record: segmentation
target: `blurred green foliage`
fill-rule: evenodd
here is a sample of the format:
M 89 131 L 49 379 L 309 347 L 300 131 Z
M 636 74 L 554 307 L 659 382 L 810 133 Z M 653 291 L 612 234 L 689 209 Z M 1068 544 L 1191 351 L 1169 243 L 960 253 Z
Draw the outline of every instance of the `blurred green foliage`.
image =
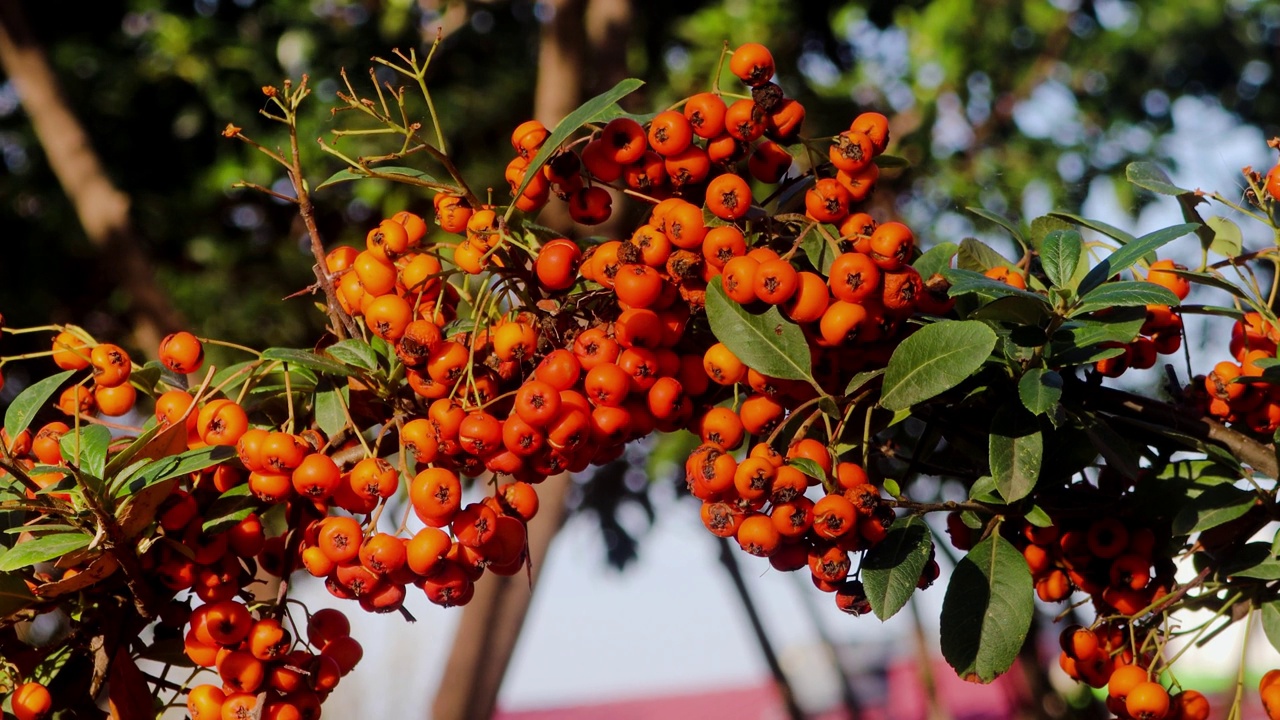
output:
M 633 4 L 637 28 L 627 52 L 631 73 L 647 80 L 645 105 L 665 106 L 706 87 L 723 42 L 765 41 L 777 55 L 782 86 L 808 107 L 807 135 L 837 133 L 859 108 L 877 108 L 896 118 L 896 153 L 911 159 L 914 168 L 887 189 L 901 212 L 920 217 L 975 203 L 1016 214 L 1021 189 L 1042 181 L 1060 207 L 1074 211 L 1093 176 L 1113 172 L 1134 157 L 1160 155 L 1160 136 L 1170 128 L 1169 106 L 1182 95 L 1205 96 L 1273 135 L 1280 98 L 1264 91 L 1280 41 L 1280 8 L 1264 2 L 1197 0 L 1174 4 L 1118 0 L 992 3 L 960 0 L 850 3 L 725 0 L 677 3 L 665 0 Z M 311 279 L 292 207 L 229 186 L 240 178 L 270 186 L 283 178 L 264 156 L 218 134 L 231 121 L 268 146 L 282 142 L 279 130 L 259 116 L 263 86 L 308 72 L 316 89 L 305 126 L 317 137 L 335 126 L 329 111 L 343 67 L 368 90 L 368 59 L 396 47 L 425 49 L 439 15 L 407 0 L 352 2 L 341 0 L 129 0 L 87 4 L 70 13 L 55 3 L 23 3 L 30 23 L 48 51 L 68 98 L 120 188 L 133 196 L 133 212 L 162 281 L 180 310 L 200 332 L 253 343 L 304 344 L 313 339 L 320 318 L 304 300 L 278 303 Z M 46 164 L 10 84 L 0 85 L 0 215 L 5 239 L 6 282 L 0 284 L 0 305 L 14 323 L 77 319 L 109 327 L 121 304 L 112 279 L 94 273 L 96 259 Z M 477 187 L 500 186 L 507 130 L 531 112 L 539 21 L 548 6 L 519 0 L 466 4 L 470 22 L 447 38 L 430 78 L 452 149 Z M 403 208 L 427 211 L 427 198 L 410 189 L 379 183 L 345 183 L 317 194 L 326 240 L 356 242 L 379 215 Z M 304 144 L 313 185 L 340 166 L 310 143 Z

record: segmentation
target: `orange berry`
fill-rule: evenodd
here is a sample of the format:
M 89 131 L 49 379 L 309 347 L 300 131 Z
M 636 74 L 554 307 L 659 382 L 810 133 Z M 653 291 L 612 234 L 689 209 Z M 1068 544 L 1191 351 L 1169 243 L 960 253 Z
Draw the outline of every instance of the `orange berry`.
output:
M 775 63 L 772 55 L 766 47 L 757 43 L 746 43 L 734 50 L 730 59 L 730 71 L 747 85 L 754 87 L 769 81 L 775 73 Z

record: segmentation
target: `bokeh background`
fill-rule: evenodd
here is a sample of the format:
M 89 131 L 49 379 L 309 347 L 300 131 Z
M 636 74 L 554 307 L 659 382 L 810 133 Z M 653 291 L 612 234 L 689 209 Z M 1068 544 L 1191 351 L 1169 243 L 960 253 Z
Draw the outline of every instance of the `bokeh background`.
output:
M 239 179 L 278 188 L 284 177 L 261 153 L 219 134 L 231 122 L 268 147 L 286 142 L 279 128 L 261 117 L 263 87 L 308 73 L 314 91 L 302 121 L 306 176 L 313 187 L 342 166 L 311 142 L 346 121 L 331 114 L 342 68 L 369 93 L 370 57 L 440 43 L 428 77 L 450 149 L 474 187 L 504 189 L 509 129 L 530 116 L 553 122 L 580 102 L 629 75 L 647 83 L 623 104 L 634 110 L 665 107 L 707 87 L 723 43 L 765 42 L 778 60 L 778 83 L 807 107 L 806 137 L 831 136 L 864 109 L 891 117 L 892 154 L 909 160 L 909 168 L 885 173 L 871 212 L 910 223 L 924 244 L 976 235 L 1002 250 L 1013 248 L 997 228 L 964 210 L 975 205 L 1022 222 L 1057 208 L 1141 232 L 1180 221 L 1179 209 L 1123 182 L 1123 167 L 1133 159 L 1157 159 L 1180 185 L 1241 193 L 1240 167 L 1268 168 L 1277 158 L 1264 141 L 1280 133 L 1280 5 L 1266 1 L 989 0 L 715 0 L 362 0 L 110 0 L 73 4 L 13 0 L 0 5 L 0 309 L 10 326 L 73 321 L 149 356 L 158 335 L 178 327 L 254 346 L 310 346 L 322 328 L 322 317 L 306 298 L 283 300 L 312 280 L 303 230 L 291 206 L 231 185 Z M 713 539 L 700 528 L 695 504 L 678 499 L 678 438 L 637 447 L 626 462 L 575 479 L 562 490 L 569 513 L 542 563 L 535 596 L 496 703 L 510 717 L 569 717 L 568 706 L 683 695 L 662 717 L 723 717 L 698 710 L 692 695 L 712 696 L 725 713 L 744 701 L 754 717 L 782 717 L 772 676 Z M 888 717 L 973 717 L 941 667 L 931 670 L 940 588 L 888 623 L 844 617 L 814 589 L 740 556 L 747 595 L 753 598 L 784 673 L 806 712 L 884 708 L 910 694 Z M 414 597 L 414 626 L 396 616 L 362 619 L 368 661 L 339 689 L 325 711 L 335 717 L 428 717 L 457 675 L 444 672 L 457 643 L 475 641 L 476 625 L 455 638 L 463 612 L 439 610 Z M 320 230 L 328 243 L 358 243 L 377 220 L 403 208 L 430 216 L 430 198 L 412 187 L 355 181 L 317 192 Z M 1098 716 L 1085 699 L 1047 700 L 1049 693 L 1004 688 L 1002 717 Z M 1226 633 L 1188 671 L 1217 689 L 1235 676 L 1240 638 Z M 1051 647 L 1044 647 L 1042 669 L 1023 680 L 1033 690 L 1055 682 Z M 1248 654 L 1251 673 L 1279 663 L 1260 636 Z M 6 368 L 5 401 L 28 381 L 21 366 Z M 1225 357 L 1225 342 L 1192 348 L 1198 364 Z M 617 706 L 594 717 L 652 717 Z M 1242 222 L 1246 247 L 1270 240 Z M 330 603 L 318 583 L 302 590 L 319 605 Z M 341 147 L 353 155 L 378 148 L 347 139 Z M 506 661 L 482 652 L 474 668 Z M 623 224 L 639 216 L 635 208 L 618 213 Z M 853 678 L 852 702 L 840 677 Z M 531 594 L 527 582 L 505 592 Z

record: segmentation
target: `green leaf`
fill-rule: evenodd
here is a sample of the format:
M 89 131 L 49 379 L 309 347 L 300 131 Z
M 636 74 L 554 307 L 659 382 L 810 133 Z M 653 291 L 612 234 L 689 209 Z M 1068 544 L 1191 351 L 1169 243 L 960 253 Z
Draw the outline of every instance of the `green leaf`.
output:
M 1066 323 L 1054 334 L 1051 344 L 1051 355 L 1054 365 L 1071 365 L 1088 363 L 1123 352 L 1123 348 L 1100 348 L 1098 344 L 1107 342 L 1130 343 L 1137 336 L 1145 320 L 1145 308 L 1131 307 L 1118 309 L 1104 317 L 1077 318 Z
M 103 479 L 113 478 L 131 463 L 135 456 L 158 434 L 164 430 L 159 424 L 153 424 L 132 440 L 129 445 L 115 453 L 104 467 L 102 475 Z
M 1044 243 L 1050 233 L 1057 231 L 1075 231 L 1070 223 L 1058 218 L 1047 215 L 1035 218 L 1030 222 L 1029 242 L 1039 252 L 1044 253 Z
M 287 363 L 307 368 L 319 373 L 340 376 L 350 376 L 354 375 L 351 369 L 345 365 L 307 350 L 284 348 L 268 348 L 261 353 L 264 359 L 283 361 Z
M 206 518 L 201 529 L 206 533 L 214 534 L 230 528 L 252 514 L 257 509 L 257 500 L 252 494 L 247 483 L 243 483 L 226 491 L 213 502 L 206 513 Z
M 45 657 L 34 669 L 31 674 L 32 679 L 46 686 L 51 685 L 63 667 L 75 656 L 73 652 L 74 648 L 72 644 L 64 644 Z
M 1260 613 L 1263 630 L 1268 640 L 1276 651 L 1280 651 L 1280 599 L 1276 599 L 1262 604 Z
M 129 377 L 129 382 L 146 394 L 153 396 L 160 394 L 156 389 L 157 384 L 166 373 L 173 374 L 158 361 L 153 360 L 145 363 L 142 367 L 132 370 Z
M 236 456 L 236 448 L 228 446 L 206 446 L 154 461 L 136 475 L 134 479 L 118 491 L 117 496 L 137 493 L 149 486 L 174 478 L 211 467 Z
M 1006 267 L 1014 270 L 1015 265 L 984 243 L 974 238 L 964 238 L 960 244 L 957 256 L 957 268 L 974 271 L 981 273 L 995 267 Z
M 988 683 L 1009 669 L 1024 642 L 1033 614 L 1033 584 L 1025 559 L 1012 545 L 996 533 L 974 547 L 955 567 L 944 598 L 940 624 L 941 646 L 944 657 L 963 680 Z
M 1234 553 L 1228 561 L 1224 563 L 1221 574 L 1229 577 L 1256 579 L 1269 581 L 1280 579 L 1280 561 L 1273 552 L 1270 543 L 1262 542 L 1249 542 Z
M 889 531 L 884 540 L 868 551 L 861 564 L 861 574 L 867 597 L 876 616 L 883 621 L 893 616 L 906 604 L 915 590 L 933 546 L 931 535 L 922 518 L 918 516 L 911 516 L 904 521 L 896 522 Z
M 41 380 L 25 388 L 11 403 L 5 413 L 4 428 L 9 437 L 15 438 L 24 430 L 28 428 L 36 416 L 65 381 L 73 375 L 75 371 L 68 370 Z
M 1073 230 L 1055 230 L 1046 234 L 1040 253 L 1041 262 L 1046 275 L 1055 287 L 1071 288 L 1071 281 L 1081 257 L 1083 246 L 1079 233 Z
M 1202 273 L 1183 269 L 1171 268 L 1165 270 L 1196 284 L 1200 284 L 1222 290 L 1243 300 L 1250 301 L 1250 296 L 1239 287 L 1227 280 L 1217 275 L 1207 272 Z
M 79 428 L 78 441 L 76 431 L 65 433 L 60 440 L 60 447 L 63 458 L 71 462 L 76 462 L 83 471 L 100 480 L 104 477 L 108 448 L 112 438 L 110 430 L 103 425 L 90 425 Z M 79 459 L 76 459 L 77 443 L 79 447 Z
M 789 458 L 786 462 L 786 464 L 793 466 L 807 476 L 817 480 L 826 482 L 827 476 L 823 469 L 814 461 L 810 459 L 801 457 Z
M 872 160 L 876 165 L 882 169 L 898 169 L 911 167 L 910 161 L 901 157 L 889 155 L 878 155 Z
M 948 295 L 955 297 L 966 294 L 975 294 L 982 298 L 989 299 L 1012 296 L 1034 299 L 1048 307 L 1048 301 L 1044 296 L 1017 288 L 974 271 L 965 269 L 948 269 L 941 272 L 951 285 Z
M 748 366 L 765 375 L 782 379 L 812 381 L 810 349 L 799 326 L 784 318 L 775 306 L 770 306 L 763 314 L 753 314 L 725 295 L 721 283 L 717 280 L 708 284 L 706 295 L 706 310 L 711 329 L 716 338 Z
M 0 575 L 0 617 L 8 617 L 28 606 L 35 601 L 35 597 L 31 594 L 24 581 L 19 575 Z M 0 561 L 4 558 L 6 553 L 0 552 Z
M 1133 242 L 1136 238 L 1130 233 L 1107 223 L 1064 212 L 1051 212 L 1049 216 L 1065 220 L 1080 226 L 1088 228 L 1114 239 L 1123 244 Z
M 1053 314 L 1053 310 L 1041 296 L 1030 297 L 1023 295 L 1007 295 L 993 299 L 980 307 L 968 315 L 968 319 L 985 320 L 1024 326 L 1033 326 L 1037 328 Z M 1037 341 L 1036 345 L 1044 344 Z
M 1032 418 L 1028 418 L 1024 410 L 1013 405 L 1005 405 L 995 415 L 989 437 L 989 458 L 992 476 L 1001 497 L 1009 504 L 1026 497 L 1033 490 L 1038 480 L 1043 453 L 1043 439 L 1037 423 Z
M 1028 523 L 1036 527 L 1045 528 L 1054 526 L 1054 520 L 1038 505 L 1034 505 L 1027 511 L 1024 516 Z
M 1158 284 L 1144 281 L 1117 281 L 1106 283 L 1090 291 L 1082 297 L 1069 314 L 1073 317 L 1098 310 L 1119 307 L 1144 307 L 1148 305 L 1178 305 L 1179 298 L 1170 290 Z
M 317 389 L 314 412 L 316 421 L 321 430 L 329 437 L 336 435 L 347 423 L 346 415 L 342 406 L 349 405 L 350 388 L 346 385 L 336 387 L 326 379 Z
M 1235 222 L 1222 216 L 1211 216 L 1205 220 L 1206 225 L 1213 231 L 1213 239 L 1208 246 L 1208 250 L 1227 257 L 1233 257 L 1241 254 L 1243 249 L 1243 239 L 1241 230 Z
M 1034 368 L 1029 370 L 1020 378 L 1018 386 L 1019 396 L 1023 404 L 1028 410 L 1037 415 L 1045 414 L 1057 405 L 1061 398 L 1063 385 L 1063 378 L 1058 372 L 1042 368 Z
M 1146 161 L 1131 162 L 1126 168 L 1125 173 L 1129 182 L 1137 186 L 1159 194 L 1175 196 L 1192 192 L 1174 185 L 1166 172 L 1156 164 Z
M 362 340 L 354 338 L 338 342 L 324 349 L 324 352 L 344 365 L 354 366 L 369 371 L 375 371 L 378 367 L 377 355 L 371 346 Z
M 257 360 L 235 363 L 217 371 L 209 384 L 213 387 L 222 387 L 224 393 L 231 394 L 257 373 L 262 367 Z M 232 376 L 236 379 L 231 380 Z
M 977 371 L 989 356 L 997 340 L 995 332 L 984 323 L 976 321 L 955 321 L 947 320 L 924 326 L 901 342 L 887 363 L 880 402 L 881 406 L 891 410 L 901 410 L 928 399 L 954 387 Z
M 335 173 L 315 187 L 315 191 L 343 182 L 373 178 L 374 176 L 367 172 L 353 168 L 346 168 Z M 429 174 L 414 168 L 395 166 L 369 168 L 373 173 L 405 176 L 433 183 L 440 182 Z
M 996 486 L 993 478 L 987 474 L 978 478 L 969 489 L 969 500 L 989 503 L 994 504 L 1003 504 L 1002 500 L 996 493 Z
M 971 206 L 964 208 L 969 212 L 999 225 L 1009 232 L 1015 241 L 1021 246 L 1025 248 L 1028 244 L 1017 225 L 1012 221 L 997 214 L 981 208 Z
M 824 275 L 829 275 L 830 269 L 838 252 L 827 241 L 815 226 L 803 239 L 800 246 L 811 263 L 817 269 Z
M 1174 535 L 1181 535 L 1204 531 L 1223 524 L 1242 516 L 1255 504 L 1257 497 L 1254 493 L 1236 488 L 1232 485 L 1222 484 L 1208 488 L 1197 497 L 1195 501 L 1185 506 L 1173 519 L 1172 528 Z
M 1184 223 L 1152 232 L 1139 238 L 1117 250 L 1093 268 L 1089 272 L 1081 282 L 1078 291 L 1083 295 L 1101 285 L 1113 276 L 1127 269 L 1144 256 L 1176 239 L 1195 231 L 1200 226 L 1192 223 Z
M 845 396 L 851 396 L 875 378 L 884 374 L 884 368 L 878 368 L 873 370 L 859 372 L 852 378 L 846 387 L 844 393 Z
M 630 94 L 643 85 L 643 81 L 633 78 L 628 78 L 621 81 L 609 90 L 588 100 L 566 116 L 556 126 L 533 159 L 529 163 L 524 175 L 524 179 L 514 193 L 512 197 L 519 197 L 541 168 L 570 136 L 586 125 L 597 121 L 606 116 L 620 99 Z
M 0 556 L 0 572 L 9 572 L 60 557 L 74 551 L 87 547 L 92 539 L 91 535 L 78 532 L 43 535 L 18 544 Z
M 913 264 L 913 268 L 920 274 L 921 278 L 927 281 L 933 275 L 950 268 L 951 262 L 959 250 L 959 246 L 950 242 L 941 242 L 922 254 Z

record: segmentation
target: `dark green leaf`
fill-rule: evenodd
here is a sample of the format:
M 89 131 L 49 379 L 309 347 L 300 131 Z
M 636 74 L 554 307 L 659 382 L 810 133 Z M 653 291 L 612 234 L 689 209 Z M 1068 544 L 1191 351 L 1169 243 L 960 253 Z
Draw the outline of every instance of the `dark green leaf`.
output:
M 1012 296 L 1035 299 L 1048 307 L 1048 301 L 1044 296 L 1016 288 L 1003 282 L 988 277 L 978 272 L 964 269 L 949 269 L 941 272 L 951 285 L 950 296 L 955 297 L 966 294 L 975 294 L 984 299 L 992 299 L 1002 297 Z
M 628 78 L 621 81 L 609 90 L 586 101 L 558 123 L 534 158 L 530 161 L 524 175 L 524 179 L 514 193 L 512 197 L 519 197 L 541 168 L 570 136 L 589 123 L 595 122 L 608 115 L 619 100 L 633 92 L 643 85 L 643 81 L 633 78 Z
M 1213 239 L 1209 245 L 1209 250 L 1225 257 L 1234 257 L 1241 254 L 1243 247 L 1242 233 L 1238 225 L 1230 219 L 1220 216 L 1211 216 L 1204 221 L 1213 232 Z
M 1027 247 L 1027 243 L 1020 230 L 1014 222 L 997 214 L 984 209 L 970 206 L 965 208 L 969 212 L 999 225 L 1009 232 L 1015 241 L 1022 247 Z
M 1033 490 L 1038 480 L 1043 452 L 1043 439 L 1037 423 L 1023 409 L 1013 405 L 1004 405 L 995 415 L 989 437 L 989 460 L 993 479 L 1000 494 L 1006 503 L 1012 503 L 1025 497 Z
M 1132 242 L 1136 239 L 1133 235 L 1121 229 L 1101 221 L 1084 218 L 1070 213 L 1060 212 L 1052 212 L 1050 216 L 1062 219 L 1083 227 L 1091 229 L 1125 244 Z
M 1120 248 L 1091 269 L 1081 282 L 1078 291 L 1083 295 L 1101 285 L 1115 275 L 1127 269 L 1148 253 L 1152 252 L 1172 241 L 1195 231 L 1199 224 L 1184 223 L 1149 233 Z
M 157 384 L 168 370 L 158 361 L 153 360 L 147 362 L 142 367 L 132 370 L 129 377 L 129 382 L 147 394 L 153 396 L 159 394 L 156 389 Z
M 1082 418 L 1085 433 L 1094 447 L 1106 460 L 1109 467 L 1120 472 L 1125 478 L 1136 479 L 1139 473 L 1139 451 L 1124 436 L 1119 433 L 1104 419 L 1095 415 L 1087 415 Z
M 1053 314 L 1053 310 L 1041 296 L 1030 297 L 1026 295 L 1006 295 L 989 301 L 969 314 L 968 319 L 985 320 L 1023 326 L 1032 326 L 1038 330 L 1040 325 Z M 1044 344 L 1041 339 L 1033 345 Z M 1044 334 L 1041 330 L 1040 335 Z
M 28 428 L 36 416 L 65 381 L 73 375 L 75 371 L 68 370 L 51 376 L 30 385 L 16 396 L 5 412 L 4 429 L 10 438 L 15 438 L 24 430 Z
M 18 575 L 0 574 L 0 617 L 8 617 L 33 603 L 35 599 L 27 587 L 22 577 Z M 0 549 L 0 562 L 7 553 Z
M 1185 506 L 1173 520 L 1172 527 L 1174 535 L 1180 535 L 1203 531 L 1216 527 L 1244 515 L 1255 503 L 1257 497 L 1254 493 L 1239 489 L 1231 485 L 1224 484 L 1211 487 L 1202 492 L 1194 502 Z
M 338 376 L 350 376 L 354 374 L 350 368 L 345 365 L 307 350 L 284 348 L 267 348 L 262 354 L 263 359 L 283 361 L 290 364 L 307 368 L 319 373 Z
M 1018 389 L 1020 398 L 1023 404 L 1028 410 L 1037 415 L 1044 414 L 1056 406 L 1062 396 L 1063 378 L 1058 372 L 1041 368 L 1034 368 L 1027 371 L 1019 381 Z
M 884 368 L 878 368 L 873 370 L 859 372 L 851 379 L 844 392 L 845 396 L 851 396 L 875 378 L 884 374 Z
M 947 320 L 925 326 L 902 341 L 893 353 L 886 367 L 880 404 L 890 410 L 906 409 L 919 402 L 926 400 L 954 387 L 977 371 L 990 355 L 997 338 L 995 332 L 984 323 L 976 321 L 953 321 Z
M 118 492 L 118 496 L 137 493 L 147 487 L 169 479 L 175 478 L 216 465 L 235 456 L 237 451 L 232 446 L 206 446 L 154 461 Z
M 1072 288 L 1071 281 L 1081 258 L 1083 246 L 1079 233 L 1073 230 L 1055 230 L 1046 234 L 1040 254 L 1041 262 L 1046 275 L 1055 287 L 1064 288 Z
M 315 187 L 316 191 L 338 183 L 356 180 L 367 179 L 376 177 L 369 172 L 354 168 L 346 168 L 335 173 Z M 408 177 L 433 183 L 440 182 L 429 174 L 414 168 L 395 166 L 387 166 L 385 167 L 371 167 L 370 172 L 385 175 L 395 175 Z
M 1119 309 L 1103 317 L 1078 318 L 1064 324 L 1053 336 L 1051 347 L 1054 366 L 1082 364 L 1123 352 L 1123 348 L 1100 348 L 1099 343 L 1130 343 L 1137 336 L 1145 320 L 1145 308 L 1132 307 Z
M 103 425 L 89 425 L 80 427 L 78 434 L 74 431 L 64 434 L 60 440 L 60 447 L 63 458 L 78 465 L 84 471 L 100 481 L 104 476 L 108 447 L 112 439 L 110 430 Z M 77 460 L 77 445 L 79 456 Z
M 56 649 L 42 660 L 31 673 L 31 679 L 46 686 L 51 685 L 61 669 L 75 656 L 72 651 L 76 648 L 71 644 L 65 644 Z
M 1260 610 L 1261 621 L 1264 633 L 1274 649 L 1280 652 L 1280 598 L 1262 604 Z
M 1256 579 L 1269 581 L 1280 579 L 1280 560 L 1274 555 L 1270 543 L 1262 542 L 1249 542 L 1232 554 L 1222 568 L 1222 574 L 1231 577 Z
M 922 254 L 913 264 L 913 268 L 918 272 L 923 279 L 927 280 L 933 275 L 950 268 L 951 262 L 959 250 L 959 246 L 950 242 L 941 242 Z
M 208 509 L 202 529 L 205 533 L 214 534 L 230 528 L 253 513 L 257 506 L 257 501 L 250 491 L 248 484 L 245 483 L 234 487 L 225 492 L 216 499 Z
M 771 306 L 763 314 L 753 314 L 726 296 L 719 280 L 708 284 L 706 295 L 706 310 L 711 329 L 716 338 L 749 367 L 765 375 L 781 379 L 812 380 L 810 350 L 803 333 L 798 326 L 784 318 L 775 306 Z
M 907 602 L 914 592 L 932 549 L 931 534 L 920 516 L 912 516 L 902 521 L 896 522 L 882 541 L 866 553 L 861 566 L 861 577 L 873 611 L 881 621 L 887 620 L 899 611 Z
M 343 409 L 344 405 L 349 405 L 349 387 L 345 384 L 340 387 L 336 387 L 328 381 L 324 381 L 317 389 L 314 412 L 317 423 L 326 436 L 332 437 L 347 425 L 346 414 Z
M 1249 300 L 1249 295 L 1236 285 L 1217 275 L 1207 272 L 1202 273 L 1189 270 L 1183 270 L 1174 268 L 1165 270 L 1194 283 L 1204 285 L 1225 291 L 1234 296 L 1245 300 Z
M 824 275 L 828 275 L 837 253 L 827 241 L 825 237 L 815 228 L 807 233 L 801 243 L 801 248 L 814 267 Z
M 876 155 L 873 161 L 876 165 L 882 169 L 894 169 L 907 168 L 911 166 L 910 161 L 901 157 L 889 155 Z
M 1118 307 L 1144 307 L 1148 305 L 1177 305 L 1179 300 L 1173 292 L 1159 284 L 1142 281 L 1118 281 L 1105 283 L 1082 296 L 1070 315 L 1076 316 L 1102 309 Z
M 1174 196 L 1190 193 L 1191 191 L 1175 186 L 1165 171 L 1154 163 L 1145 161 L 1131 162 L 1126 168 L 1125 172 L 1127 180 L 1135 185 L 1159 194 Z
M 986 244 L 974 238 L 964 238 L 961 243 L 957 255 L 957 267 L 981 273 L 995 267 L 1006 267 L 1012 269 L 1016 266 Z
M 326 348 L 324 352 L 341 363 L 370 371 L 376 370 L 378 366 L 377 355 L 369 344 L 359 339 L 353 339 L 344 340 Z
M 1022 554 L 998 534 L 994 534 L 974 547 L 958 564 L 954 570 L 944 598 L 940 624 L 941 646 L 944 657 L 963 680 L 988 683 L 1009 669 L 1024 642 L 1034 612 L 1032 579 Z
M 78 532 L 43 535 L 18 544 L 0 556 L 0 572 L 9 572 L 43 562 L 49 561 L 74 551 L 87 547 L 92 539 L 90 535 Z

